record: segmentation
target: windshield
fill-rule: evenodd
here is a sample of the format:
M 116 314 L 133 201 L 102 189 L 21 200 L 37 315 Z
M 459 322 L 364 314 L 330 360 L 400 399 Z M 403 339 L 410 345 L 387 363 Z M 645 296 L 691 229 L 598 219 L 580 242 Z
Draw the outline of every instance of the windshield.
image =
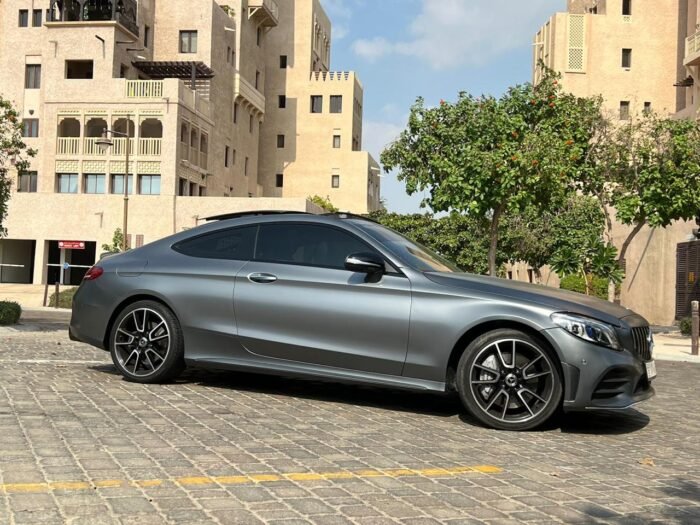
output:
M 354 224 L 383 245 L 411 268 L 423 272 L 463 272 L 458 266 L 432 250 L 415 242 L 410 240 L 397 232 L 379 224 L 368 221 L 353 220 Z

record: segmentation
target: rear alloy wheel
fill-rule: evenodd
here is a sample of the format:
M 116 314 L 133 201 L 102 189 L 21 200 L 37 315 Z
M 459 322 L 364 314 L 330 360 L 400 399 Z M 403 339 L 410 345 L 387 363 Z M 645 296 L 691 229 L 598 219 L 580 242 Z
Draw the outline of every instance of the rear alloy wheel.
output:
M 456 382 L 463 404 L 478 419 L 487 426 L 505 430 L 528 430 L 539 426 L 551 417 L 561 404 L 563 389 L 559 370 L 553 357 L 544 345 L 527 334 L 516 330 L 501 329 L 484 334 L 470 344 L 462 356 L 458 366 Z
M 183 339 L 179 323 L 171 311 L 159 303 L 151 301 L 142 301 L 131 305 L 121 312 L 114 323 L 110 339 L 110 351 L 114 363 L 124 377 L 131 381 L 142 383 L 155 383 L 168 381 L 178 376 L 184 369 L 184 348 Z

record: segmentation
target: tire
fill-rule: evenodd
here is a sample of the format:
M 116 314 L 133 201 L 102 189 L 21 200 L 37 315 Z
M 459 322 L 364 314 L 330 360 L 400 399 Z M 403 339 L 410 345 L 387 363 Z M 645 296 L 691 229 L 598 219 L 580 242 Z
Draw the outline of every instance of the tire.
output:
M 109 339 L 109 348 L 114 364 L 122 375 L 129 381 L 145 384 L 168 382 L 178 377 L 185 370 L 184 351 L 184 340 L 179 322 L 172 311 L 160 303 L 153 301 L 139 301 L 124 308 L 118 315 L 113 324 Z
M 543 424 L 558 411 L 562 403 L 563 389 L 559 362 L 551 350 L 542 342 L 526 333 L 511 329 L 498 329 L 483 334 L 467 346 L 459 361 L 455 381 L 462 403 L 469 412 L 484 425 L 495 429 L 519 431 L 533 429 Z M 513 364 L 513 352 L 516 360 Z

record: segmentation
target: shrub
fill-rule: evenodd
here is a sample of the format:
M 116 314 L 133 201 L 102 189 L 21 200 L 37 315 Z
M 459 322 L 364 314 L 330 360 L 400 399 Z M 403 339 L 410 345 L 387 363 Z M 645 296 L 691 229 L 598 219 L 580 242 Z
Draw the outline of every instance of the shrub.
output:
M 682 335 L 687 336 L 693 335 L 692 334 L 692 319 L 689 317 L 684 317 L 686 318 L 682 318 L 679 322 L 679 327 Z
M 582 275 L 576 274 L 571 274 L 561 279 L 560 288 L 566 290 L 572 291 L 584 294 L 586 293 L 586 289 L 585 282 Z M 606 279 L 595 276 L 589 276 L 591 291 L 591 295 L 606 300 L 608 299 L 608 282 Z
M 13 325 L 17 323 L 21 316 L 22 311 L 21 307 L 18 303 L 14 302 L 4 301 L 0 301 L 0 325 L 3 326 Z
M 77 287 L 72 288 L 68 288 L 64 290 L 59 292 L 58 305 L 59 308 L 65 308 L 69 309 L 72 308 L 72 303 L 73 297 L 77 291 Z M 56 294 L 54 293 L 50 296 L 49 305 L 51 307 L 56 307 Z

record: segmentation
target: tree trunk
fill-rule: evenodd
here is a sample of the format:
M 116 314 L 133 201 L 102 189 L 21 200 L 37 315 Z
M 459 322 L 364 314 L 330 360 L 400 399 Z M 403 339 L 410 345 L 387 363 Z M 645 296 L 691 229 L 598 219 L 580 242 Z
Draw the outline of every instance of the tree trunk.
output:
M 588 296 L 592 295 L 591 294 L 591 288 L 589 283 L 589 279 L 588 275 L 585 270 L 582 270 L 582 275 L 584 280 L 585 286 L 585 294 Z
M 626 268 L 626 254 L 631 243 L 637 235 L 646 224 L 646 220 L 642 220 L 637 223 L 633 229 L 628 235 L 621 247 L 618 258 L 618 266 L 624 271 Z M 615 287 L 615 304 L 621 304 L 621 287 Z
M 498 240 L 498 230 L 501 216 L 503 212 L 503 206 L 498 206 L 494 210 L 490 228 L 490 243 L 488 255 L 488 261 L 489 275 L 495 277 L 497 274 L 496 260 Z

